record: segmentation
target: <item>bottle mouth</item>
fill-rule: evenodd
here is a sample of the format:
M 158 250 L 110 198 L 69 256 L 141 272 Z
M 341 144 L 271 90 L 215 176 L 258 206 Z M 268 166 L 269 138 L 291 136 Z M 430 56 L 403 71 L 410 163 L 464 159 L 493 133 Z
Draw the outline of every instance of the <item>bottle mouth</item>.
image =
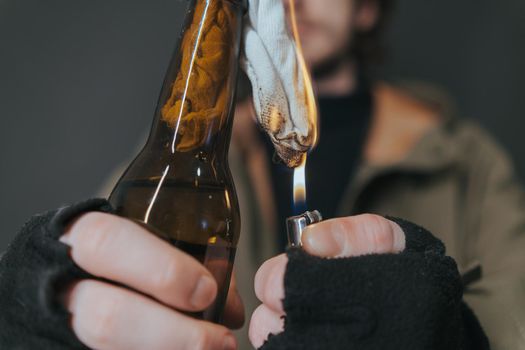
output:
M 237 5 L 241 6 L 243 10 L 244 11 L 246 12 L 248 8 L 248 0 L 230 0 L 228 1 L 232 2 Z
M 246 11 L 247 11 L 248 7 L 248 0 L 227 0 L 234 3 L 237 5 L 242 6 L 243 10 Z

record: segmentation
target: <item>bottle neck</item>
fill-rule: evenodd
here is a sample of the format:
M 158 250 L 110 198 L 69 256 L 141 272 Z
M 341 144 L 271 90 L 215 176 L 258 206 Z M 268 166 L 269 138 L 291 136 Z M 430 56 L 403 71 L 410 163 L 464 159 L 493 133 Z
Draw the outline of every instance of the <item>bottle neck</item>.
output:
M 174 155 L 185 153 L 195 153 L 204 152 L 218 159 L 225 159 L 227 156 L 231 134 L 241 34 L 244 9 L 240 1 L 224 0 L 192 0 L 185 21 L 179 45 L 171 62 L 163 85 L 151 133 L 147 146 L 159 148 Z

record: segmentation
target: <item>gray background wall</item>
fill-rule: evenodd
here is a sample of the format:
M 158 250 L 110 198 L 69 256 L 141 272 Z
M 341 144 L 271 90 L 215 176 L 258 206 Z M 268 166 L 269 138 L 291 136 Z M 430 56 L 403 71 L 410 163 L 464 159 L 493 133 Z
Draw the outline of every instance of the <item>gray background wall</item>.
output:
M 31 214 L 94 195 L 117 165 L 131 157 L 150 123 L 163 75 L 177 38 L 186 1 L 180 0 L 0 0 L 0 251 L 4 249 L 16 231 Z M 385 76 L 423 79 L 445 87 L 454 95 L 465 115 L 478 119 L 509 149 L 517 163 L 519 174 L 525 175 L 525 140 L 523 136 L 525 103 L 525 0 L 400 0 L 388 37 L 392 58 L 384 68 Z

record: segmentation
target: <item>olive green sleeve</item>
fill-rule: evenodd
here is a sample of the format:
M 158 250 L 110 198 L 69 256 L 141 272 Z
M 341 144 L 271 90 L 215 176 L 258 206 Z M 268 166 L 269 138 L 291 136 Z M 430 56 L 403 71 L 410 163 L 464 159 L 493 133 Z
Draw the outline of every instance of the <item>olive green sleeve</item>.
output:
M 466 212 L 468 225 L 465 247 L 469 260 L 480 262 L 482 269 L 482 275 L 480 280 L 467 286 L 465 292 L 465 300 L 474 310 L 487 334 L 493 349 L 525 349 L 525 193 L 518 180 L 511 162 L 503 150 L 479 129 L 471 140 L 470 153 L 464 156 L 470 158 L 469 178 L 467 192 Z

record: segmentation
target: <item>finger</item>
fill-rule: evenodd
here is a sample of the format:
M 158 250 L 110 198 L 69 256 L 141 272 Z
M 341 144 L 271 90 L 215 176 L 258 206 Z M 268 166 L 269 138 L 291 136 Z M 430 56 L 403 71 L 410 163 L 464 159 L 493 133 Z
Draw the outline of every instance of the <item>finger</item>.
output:
M 363 215 L 334 219 L 326 221 L 307 227 L 302 237 L 303 248 L 310 254 L 325 257 L 351 257 L 370 254 L 398 253 L 405 249 L 405 235 L 401 228 L 395 223 L 383 217 L 376 215 L 367 214 Z
M 71 254 L 74 261 L 82 268 L 93 275 L 121 283 L 147 294 L 173 307 L 187 311 L 199 311 L 210 305 L 216 296 L 217 292 L 217 284 L 208 270 L 192 257 L 173 247 L 168 243 L 150 233 L 142 227 L 128 220 L 107 214 L 97 213 L 90 213 L 82 216 L 69 227 L 65 235 L 61 240 L 68 244 L 72 247 Z
M 238 292 L 235 274 L 233 274 L 226 302 L 224 313 L 224 324 L 231 329 L 240 329 L 243 325 L 245 321 L 245 315 L 244 306 L 241 298 Z
M 253 312 L 249 328 L 249 338 L 252 344 L 256 348 L 260 348 L 268 338 L 270 334 L 276 335 L 280 333 L 284 330 L 284 321 L 283 314 L 275 312 L 264 304 L 262 304 Z
M 255 291 L 257 298 L 269 308 L 278 313 L 284 313 L 282 301 L 285 295 L 284 288 L 284 278 L 286 267 L 288 260 L 287 255 L 282 254 L 265 262 L 258 271 L 255 278 Z
M 179 349 L 236 349 L 236 340 L 229 330 L 224 327 L 188 317 L 135 292 L 94 280 L 86 280 L 77 283 L 70 291 L 65 303 L 72 314 L 72 328 L 79 339 L 86 345 L 91 348 L 103 350 L 124 349 Z

